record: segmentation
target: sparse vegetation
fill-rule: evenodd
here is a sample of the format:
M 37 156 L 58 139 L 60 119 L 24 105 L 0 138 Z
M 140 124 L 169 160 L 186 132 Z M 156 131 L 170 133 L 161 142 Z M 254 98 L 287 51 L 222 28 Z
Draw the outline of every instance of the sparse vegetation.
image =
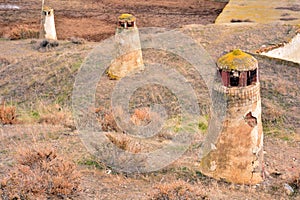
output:
M 16 27 L 15 27 L 11 30 L 11 34 L 10 39 L 15 39 L 13 40 L 20 39 L 25 39 L 34 38 L 38 38 L 39 34 L 39 31 L 35 28 L 31 28 L 30 26 L 26 25 L 20 25 Z
M 203 132 L 201 133 L 205 133 L 207 131 L 208 127 L 208 116 L 203 116 L 205 117 L 200 118 L 199 125 L 199 129 Z

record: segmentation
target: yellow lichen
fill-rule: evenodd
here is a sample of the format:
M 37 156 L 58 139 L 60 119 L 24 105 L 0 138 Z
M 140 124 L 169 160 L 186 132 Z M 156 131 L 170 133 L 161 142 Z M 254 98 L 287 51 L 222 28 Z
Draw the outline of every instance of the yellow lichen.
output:
M 47 12 L 54 10 L 52 8 L 47 6 L 43 6 L 43 11 L 49 11 Z
M 107 70 L 106 73 L 111 80 L 119 80 L 120 78 L 121 77 L 116 76 L 109 70 Z
M 124 13 L 126 14 L 122 14 L 117 18 L 120 20 L 131 21 L 135 21 L 136 18 L 132 15 L 130 14 Z
M 238 70 L 242 71 L 249 70 L 256 68 L 256 63 L 257 61 L 250 55 L 246 53 L 245 53 L 239 49 L 236 49 L 231 52 L 223 56 L 219 59 L 217 63 L 220 69 L 229 70 Z

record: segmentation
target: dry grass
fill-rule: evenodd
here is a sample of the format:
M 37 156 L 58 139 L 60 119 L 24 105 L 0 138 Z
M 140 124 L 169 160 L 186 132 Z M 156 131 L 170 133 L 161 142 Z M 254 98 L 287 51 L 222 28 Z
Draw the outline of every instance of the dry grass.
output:
M 19 25 L 11 29 L 9 38 L 14 40 L 19 39 L 38 38 L 39 37 L 39 33 L 38 29 L 29 27 L 28 25 Z
M 72 123 L 72 119 L 71 112 L 66 109 L 62 108 L 61 106 L 57 104 L 52 104 L 54 105 L 41 105 L 39 108 L 40 117 L 38 122 L 40 123 L 44 123 L 48 124 L 57 125 L 59 124 L 67 126 Z
M 79 191 L 80 177 L 79 173 L 76 169 L 75 164 L 59 156 L 54 148 L 44 145 L 35 145 L 32 147 L 22 148 L 18 149 L 16 157 L 17 163 L 14 167 L 1 182 L 0 189 L 0 195 L 5 199 L 42 199 L 71 197 Z
M 282 120 L 283 115 L 284 117 L 284 112 L 278 105 L 274 105 L 270 100 L 266 99 L 263 102 L 263 104 L 264 108 L 262 118 L 263 116 L 263 121 L 266 123 L 273 123 L 273 124 L 278 122 L 278 121 Z
M 12 106 L 6 106 L 5 100 L 0 106 L 0 124 L 15 124 L 16 122 L 16 107 Z
M 126 151 L 128 151 L 132 153 L 140 153 L 142 150 L 142 146 L 139 142 L 129 139 L 131 138 L 125 135 L 115 134 L 106 134 L 106 135 L 112 143 L 116 145 L 117 147 Z
M 121 107 L 115 108 L 113 112 L 112 109 L 108 109 L 102 106 L 101 106 L 95 110 L 96 114 L 97 114 L 97 118 L 102 127 L 103 132 L 104 131 L 114 131 L 119 132 L 121 131 L 116 122 L 115 117 L 119 117 L 122 119 L 124 116 L 124 112 Z M 158 115 L 155 113 L 150 111 L 149 107 L 143 107 L 141 108 L 136 108 L 130 118 L 130 122 L 132 126 L 145 126 L 150 123 L 152 118 L 158 118 Z
M 184 181 L 179 180 L 174 182 L 169 183 L 159 184 L 155 186 L 155 190 L 153 194 L 151 194 L 151 199 L 154 200 L 185 200 L 204 199 L 209 199 L 203 190 L 201 190 L 201 186 L 197 186 L 197 187 L 188 183 Z
M 103 131 L 119 131 L 119 129 L 116 122 L 114 118 L 113 112 L 112 111 L 101 106 L 95 110 L 95 112 L 97 115 L 97 119 L 101 125 Z
M 151 120 L 150 111 L 149 107 L 142 107 L 144 108 L 135 109 L 133 115 L 131 116 L 131 120 L 133 123 L 134 124 L 138 126 L 144 125 L 148 124 Z
M 30 111 L 24 110 L 26 111 L 20 111 L 21 115 L 20 116 L 20 122 L 32 124 L 33 123 L 47 124 L 54 125 L 61 125 L 65 127 L 72 128 L 73 130 L 74 126 L 74 125 L 71 112 L 68 108 L 64 108 L 62 107 L 58 104 L 49 104 L 41 102 L 38 102 Z

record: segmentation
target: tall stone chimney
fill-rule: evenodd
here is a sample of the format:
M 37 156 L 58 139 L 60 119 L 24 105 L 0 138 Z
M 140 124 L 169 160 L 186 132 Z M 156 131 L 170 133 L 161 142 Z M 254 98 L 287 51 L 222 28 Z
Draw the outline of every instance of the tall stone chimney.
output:
M 245 53 L 240 50 L 235 50 L 220 58 L 217 63 L 219 72 L 222 78 L 222 82 L 220 86 L 215 88 L 216 92 L 225 96 L 227 102 L 226 107 L 226 116 L 222 123 L 222 128 L 215 142 L 210 143 L 204 151 L 210 152 L 201 158 L 200 169 L 202 173 L 211 177 L 228 181 L 229 182 L 244 184 L 257 184 L 263 180 L 263 135 L 261 117 L 261 109 L 260 86 L 258 75 L 258 63 L 256 59 L 250 55 Z
M 116 47 L 116 53 L 117 51 L 116 59 L 111 64 L 107 72 L 108 76 L 112 79 L 119 79 L 127 75 L 144 69 L 144 65 L 143 63 L 141 47 L 138 29 L 136 25 L 136 19 L 133 15 L 129 14 L 123 14 L 118 17 L 118 23 L 115 35 Z
M 43 29 L 41 33 L 40 38 L 50 39 L 53 40 L 57 40 L 56 30 L 55 27 L 54 14 L 54 10 L 52 8 L 45 6 L 44 5 L 42 13 L 43 17 L 43 25 L 42 29 Z

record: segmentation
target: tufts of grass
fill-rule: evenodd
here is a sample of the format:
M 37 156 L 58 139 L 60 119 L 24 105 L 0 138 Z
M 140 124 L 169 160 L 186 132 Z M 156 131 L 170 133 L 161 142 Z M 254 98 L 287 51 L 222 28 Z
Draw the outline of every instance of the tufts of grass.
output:
M 78 71 L 81 66 L 83 62 L 82 58 L 81 60 L 80 58 L 78 61 L 72 64 L 71 69 L 71 73 L 73 73 L 77 71 Z
M 66 108 L 61 107 L 59 104 L 48 104 L 41 102 L 39 102 L 35 104 L 31 110 L 20 110 L 20 116 L 19 118 L 20 122 L 25 123 L 31 124 L 34 123 L 46 124 L 55 125 L 61 125 L 67 127 L 73 127 L 73 124 L 72 113 Z
M 267 136 L 272 136 L 270 137 L 278 138 L 285 141 L 294 141 L 298 142 L 300 141 L 300 137 L 298 133 L 297 135 L 293 130 L 283 129 L 282 127 L 278 126 L 273 127 L 267 124 L 264 124 L 263 129 L 264 134 Z
M 203 116 L 205 117 L 200 117 L 199 124 L 199 128 L 203 134 L 204 133 L 207 131 L 208 127 L 208 117 L 209 119 L 208 115 Z
M 86 158 L 84 159 L 83 159 L 79 161 L 78 162 L 79 165 L 84 165 L 90 168 L 103 169 L 107 168 L 106 167 L 106 166 L 98 161 L 94 158 Z

